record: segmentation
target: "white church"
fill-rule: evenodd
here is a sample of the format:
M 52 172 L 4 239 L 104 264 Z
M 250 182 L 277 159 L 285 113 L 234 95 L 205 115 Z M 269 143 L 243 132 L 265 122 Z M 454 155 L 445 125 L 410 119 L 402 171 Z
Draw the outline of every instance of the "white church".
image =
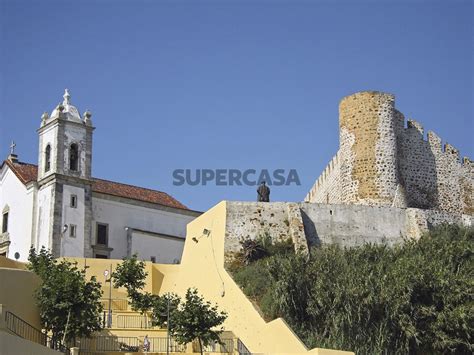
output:
M 32 245 L 38 250 L 43 246 L 51 250 L 56 257 L 64 256 L 119 259 L 137 253 L 141 259 L 161 263 L 178 263 L 181 257 L 186 231 L 186 225 L 201 213 L 191 210 L 168 194 L 163 192 L 91 177 L 93 127 L 90 112 L 86 111 L 81 117 L 76 107 L 71 104 L 69 93 L 66 88 L 63 102 L 56 107 L 51 114 L 43 113 L 38 131 L 39 137 L 38 165 L 20 162 L 14 151 L 14 143 L 9 157 L 0 166 L 0 204 L 1 214 L 0 255 L 24 261 L 28 259 L 28 251 Z

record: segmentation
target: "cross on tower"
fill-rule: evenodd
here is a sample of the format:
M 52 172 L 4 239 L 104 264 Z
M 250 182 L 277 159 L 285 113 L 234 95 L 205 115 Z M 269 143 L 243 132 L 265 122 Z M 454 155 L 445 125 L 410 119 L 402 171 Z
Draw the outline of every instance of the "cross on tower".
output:
M 10 154 L 13 155 L 14 155 L 14 153 L 16 145 L 14 141 L 12 141 L 10 147 Z

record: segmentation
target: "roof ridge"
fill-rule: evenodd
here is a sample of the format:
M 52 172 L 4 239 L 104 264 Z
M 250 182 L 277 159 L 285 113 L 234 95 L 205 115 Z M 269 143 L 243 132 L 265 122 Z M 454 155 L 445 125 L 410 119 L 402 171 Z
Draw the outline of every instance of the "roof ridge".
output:
M 93 180 L 99 180 L 112 183 L 118 184 L 126 186 L 134 187 L 138 188 L 155 192 L 158 192 L 166 194 L 169 196 L 172 196 L 167 193 L 163 191 L 159 190 L 152 189 L 147 187 L 143 187 L 126 183 L 119 182 L 111 180 L 100 178 L 92 177 Z

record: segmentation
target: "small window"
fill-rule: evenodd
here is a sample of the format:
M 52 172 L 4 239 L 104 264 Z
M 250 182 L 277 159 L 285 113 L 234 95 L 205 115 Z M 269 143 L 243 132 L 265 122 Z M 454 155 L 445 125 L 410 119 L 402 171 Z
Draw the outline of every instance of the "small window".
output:
M 5 212 L 3 213 L 2 224 L 2 233 L 7 233 L 8 231 L 8 224 L 9 212 Z
M 70 224 L 69 231 L 70 231 L 69 235 L 71 238 L 75 238 L 76 237 L 77 227 L 76 225 L 72 224 Z
M 70 198 L 70 207 L 73 208 L 77 208 L 77 195 L 71 195 Z
M 151 260 L 152 263 L 156 263 L 156 257 L 155 256 L 151 256 L 150 260 Z
M 101 259 L 108 259 L 108 256 L 103 254 L 96 254 L 96 256 L 94 257 Z
M 97 244 L 102 245 L 108 245 L 108 226 L 107 224 L 97 223 Z
M 49 144 L 46 146 L 45 153 L 45 172 L 47 172 L 49 171 L 51 166 L 50 162 L 51 158 L 51 146 Z
M 70 169 L 72 171 L 77 171 L 78 169 L 78 160 L 79 156 L 78 145 L 74 143 L 70 145 L 69 157 Z

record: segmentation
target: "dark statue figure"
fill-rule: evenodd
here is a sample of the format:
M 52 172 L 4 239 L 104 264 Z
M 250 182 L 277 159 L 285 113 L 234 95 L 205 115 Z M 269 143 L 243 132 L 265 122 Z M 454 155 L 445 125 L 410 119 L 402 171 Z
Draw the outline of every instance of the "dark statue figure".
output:
M 262 181 L 260 185 L 257 190 L 258 196 L 257 202 L 269 202 L 270 190 L 271 189 L 267 186 L 265 181 Z

